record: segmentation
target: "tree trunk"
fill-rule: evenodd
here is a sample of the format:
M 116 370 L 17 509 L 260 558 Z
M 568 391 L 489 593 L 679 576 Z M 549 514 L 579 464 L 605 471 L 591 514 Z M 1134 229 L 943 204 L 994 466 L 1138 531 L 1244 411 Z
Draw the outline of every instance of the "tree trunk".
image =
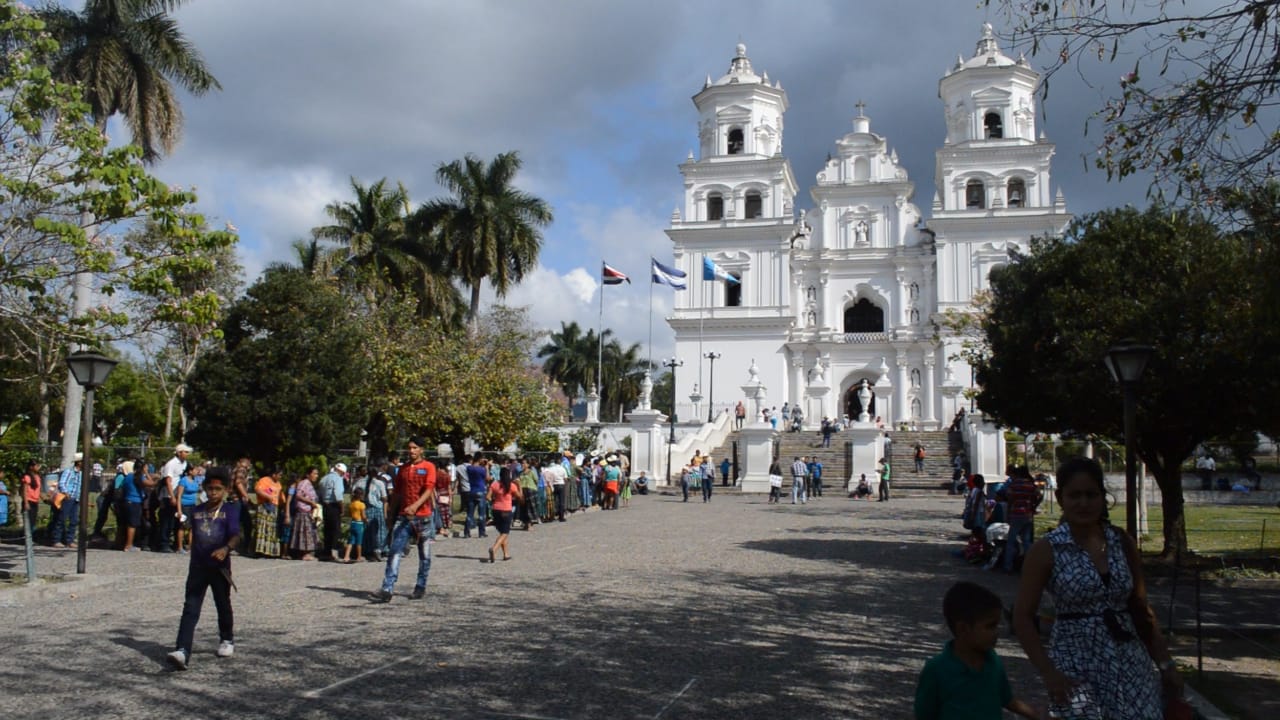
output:
M 171 394 L 168 399 L 166 411 L 166 416 L 163 434 L 163 437 L 166 443 L 170 442 L 172 435 L 173 417 L 176 399 L 176 394 Z
M 479 320 L 478 316 L 480 301 L 481 281 L 476 281 L 471 288 L 471 295 L 469 311 L 470 312 L 471 328 L 473 332 L 477 331 Z
M 1162 559 L 1171 559 L 1179 553 L 1184 553 L 1188 550 L 1180 462 L 1170 462 L 1150 465 L 1161 492 L 1163 545 L 1161 555 Z
M 49 442 L 50 422 L 50 403 L 48 395 L 49 391 L 49 382 L 42 377 L 38 383 L 38 389 L 40 401 L 37 424 L 37 442 L 43 447 L 47 446 Z
M 389 455 L 390 448 L 386 438 L 387 432 L 387 420 L 385 415 L 381 410 L 373 415 L 365 429 L 367 434 L 369 464 L 386 459 Z

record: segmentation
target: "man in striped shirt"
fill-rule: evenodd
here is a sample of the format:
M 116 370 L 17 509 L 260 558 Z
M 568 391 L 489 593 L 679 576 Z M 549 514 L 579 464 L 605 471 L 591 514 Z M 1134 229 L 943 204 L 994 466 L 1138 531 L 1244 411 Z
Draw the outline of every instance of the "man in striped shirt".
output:
M 50 540 L 53 547 L 62 548 L 74 545 L 79 518 L 79 506 L 82 484 L 82 453 L 75 453 L 73 466 L 63 470 L 59 476 L 57 488 L 54 493 L 64 495 L 59 506 L 55 507 L 50 523 Z

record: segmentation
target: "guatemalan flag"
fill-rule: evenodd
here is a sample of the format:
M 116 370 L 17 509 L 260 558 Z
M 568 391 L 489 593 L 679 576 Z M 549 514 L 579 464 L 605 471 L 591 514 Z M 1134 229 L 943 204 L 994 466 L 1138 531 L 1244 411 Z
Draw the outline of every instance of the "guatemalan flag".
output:
M 687 289 L 687 283 L 685 279 L 687 275 L 684 271 L 666 266 L 651 258 L 652 264 L 652 279 L 653 283 L 666 285 L 678 290 L 682 290 Z
M 606 263 L 602 263 L 602 283 L 606 285 L 618 285 L 624 282 L 631 284 L 629 277 L 620 271 L 610 266 Z
M 740 283 L 740 281 L 715 263 L 709 258 L 704 257 L 703 268 L 703 279 L 707 281 L 722 280 L 734 283 Z

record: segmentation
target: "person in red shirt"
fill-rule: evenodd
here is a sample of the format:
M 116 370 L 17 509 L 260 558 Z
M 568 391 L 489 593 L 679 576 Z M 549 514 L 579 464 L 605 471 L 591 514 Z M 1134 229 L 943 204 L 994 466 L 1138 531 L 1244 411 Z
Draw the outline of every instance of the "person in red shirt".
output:
M 41 465 L 39 461 L 32 459 L 27 464 L 26 471 L 21 479 L 24 520 L 34 538 L 42 490 Z
M 395 517 L 391 532 L 390 549 L 382 587 L 373 598 L 375 602 L 390 603 L 398 576 L 401 559 L 406 553 L 411 539 L 418 545 L 419 565 L 415 586 L 410 599 L 420 599 L 424 596 L 431 563 L 430 548 L 433 532 L 432 513 L 435 502 L 435 492 L 437 473 L 435 466 L 423 457 L 425 439 L 415 435 L 407 442 L 409 461 L 401 465 L 396 475 L 392 494 L 389 500 L 388 517 Z

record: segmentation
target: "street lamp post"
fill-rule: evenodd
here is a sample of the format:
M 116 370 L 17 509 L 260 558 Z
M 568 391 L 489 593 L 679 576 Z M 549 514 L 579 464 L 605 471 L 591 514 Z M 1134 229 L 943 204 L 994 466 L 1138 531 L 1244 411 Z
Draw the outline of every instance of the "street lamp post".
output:
M 1136 387 L 1154 350 L 1151 346 L 1142 344 L 1132 339 L 1125 339 L 1109 349 L 1103 361 L 1114 379 L 1119 383 L 1123 391 L 1124 429 L 1126 456 L 1126 530 L 1133 539 L 1137 541 L 1137 461 L 1135 448 L 1136 442 Z
M 722 354 L 714 351 L 709 351 L 703 356 L 710 361 L 708 403 L 708 416 L 707 423 L 714 422 L 714 362 L 722 356 Z
M 68 356 L 66 362 L 77 383 L 85 389 L 82 429 L 82 453 L 79 507 L 80 512 L 77 555 L 77 574 L 84 574 L 86 570 L 87 541 L 86 532 L 89 516 L 89 470 L 92 462 L 92 437 L 94 398 L 94 390 L 103 385 L 118 361 L 111 358 L 91 351 L 78 351 Z
M 683 361 L 673 357 L 663 361 L 662 365 L 670 370 L 672 376 L 671 407 L 671 414 L 669 419 L 670 429 L 667 457 L 667 468 L 668 472 L 667 476 L 668 484 L 671 484 L 672 464 L 672 450 L 675 438 L 675 425 L 677 420 L 676 405 L 676 368 L 683 366 Z

